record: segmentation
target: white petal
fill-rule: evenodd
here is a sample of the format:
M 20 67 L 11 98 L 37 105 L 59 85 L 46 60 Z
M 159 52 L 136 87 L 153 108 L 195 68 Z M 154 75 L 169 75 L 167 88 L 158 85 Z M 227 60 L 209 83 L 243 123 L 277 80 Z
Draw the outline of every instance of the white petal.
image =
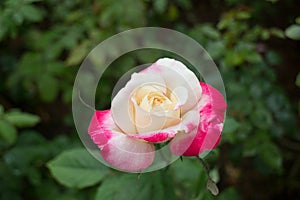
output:
M 181 86 L 180 86 L 176 88 L 172 91 L 176 97 L 178 102 L 174 109 L 177 109 L 181 107 L 187 102 L 188 96 L 188 92 L 186 88 Z
M 155 73 L 159 73 L 163 78 L 165 82 L 167 87 L 170 91 L 174 91 L 177 88 L 182 87 L 186 89 L 187 93 L 186 102 L 182 105 L 181 110 L 182 108 L 182 113 L 185 113 L 194 107 L 200 98 L 202 93 L 201 87 L 200 86 L 199 81 L 193 72 L 191 71 L 182 63 L 173 59 L 165 58 L 157 60 L 158 61 L 142 72 L 145 73 L 151 72 Z M 186 98 L 181 99 L 180 95 L 182 95 L 182 88 L 178 93 L 180 101 L 182 101 Z
M 131 99 L 131 97 L 137 88 L 138 88 L 145 84 L 154 85 L 159 85 L 163 87 L 165 87 L 165 83 L 161 76 L 158 74 L 154 74 L 150 72 L 148 73 L 134 73 L 131 78 L 131 79 L 126 85 L 126 86 L 119 91 L 112 101 L 111 110 L 114 121 L 118 126 L 124 133 L 136 133 L 137 131 L 135 127 L 134 120 L 134 110 L 133 105 Z
M 178 110 L 171 110 L 165 111 L 161 109 L 163 111 L 159 112 L 148 112 L 143 109 L 139 106 L 137 104 L 133 98 L 132 100 L 135 111 L 135 122 L 136 128 L 138 133 L 144 133 L 148 132 L 161 130 L 168 127 L 173 126 L 179 123 L 180 123 L 181 119 L 177 117 L 172 117 L 174 116 L 178 116 Z

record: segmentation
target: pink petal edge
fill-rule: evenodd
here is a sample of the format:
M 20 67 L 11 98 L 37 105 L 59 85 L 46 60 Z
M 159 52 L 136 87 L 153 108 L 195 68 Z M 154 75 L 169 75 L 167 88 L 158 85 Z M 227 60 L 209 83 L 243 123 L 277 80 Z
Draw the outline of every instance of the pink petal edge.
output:
M 199 117 L 198 113 L 194 110 L 192 110 L 188 112 L 183 116 L 181 123 L 178 124 L 164 129 L 140 134 L 126 134 L 130 137 L 143 140 L 148 142 L 155 143 L 159 143 L 164 142 L 170 139 L 175 137 L 178 132 L 182 132 L 190 133 L 193 129 L 197 128 L 197 126 L 199 123 Z
M 148 143 L 137 140 L 129 137 L 121 132 L 119 128 L 115 125 L 111 116 L 110 110 L 106 110 L 102 111 L 96 111 L 92 117 L 88 131 L 89 134 L 94 143 L 97 144 L 100 149 L 100 153 L 104 160 L 111 165 L 120 170 L 131 172 L 138 172 L 143 170 L 151 165 L 154 159 L 155 153 L 155 149 L 153 144 Z
M 199 82 L 202 88 L 202 97 L 198 103 L 199 107 L 200 121 L 197 131 L 192 131 L 192 133 L 188 134 L 183 133 L 177 134 L 175 138 L 171 141 L 170 146 L 171 151 L 176 155 L 191 156 L 197 156 L 204 151 L 214 149 L 218 144 L 220 142 L 221 132 L 223 128 L 224 115 L 227 107 L 226 103 L 222 95 L 218 90 L 207 84 Z

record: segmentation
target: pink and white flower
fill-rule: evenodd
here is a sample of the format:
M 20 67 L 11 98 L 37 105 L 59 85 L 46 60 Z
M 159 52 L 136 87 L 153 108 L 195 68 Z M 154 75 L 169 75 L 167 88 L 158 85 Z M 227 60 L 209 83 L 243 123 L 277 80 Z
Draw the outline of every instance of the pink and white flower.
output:
M 131 80 L 117 94 L 112 101 L 111 110 L 96 111 L 92 117 L 88 131 L 93 141 L 100 149 L 100 154 L 106 162 L 123 171 L 136 172 L 143 170 L 151 165 L 155 156 L 155 150 L 154 143 L 161 143 L 170 140 L 170 148 L 172 153 L 176 155 L 191 156 L 196 156 L 205 150 L 210 150 L 216 147 L 220 139 L 226 107 L 225 100 L 218 90 L 209 85 L 199 81 L 193 72 L 180 62 L 173 59 L 164 58 L 157 61 L 149 67 L 139 73 L 135 73 L 131 76 Z

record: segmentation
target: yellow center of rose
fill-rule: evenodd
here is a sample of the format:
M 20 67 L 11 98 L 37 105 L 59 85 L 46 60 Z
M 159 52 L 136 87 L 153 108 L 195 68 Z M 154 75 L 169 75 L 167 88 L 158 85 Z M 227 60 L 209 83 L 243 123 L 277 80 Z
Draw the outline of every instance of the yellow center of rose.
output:
M 148 112 L 166 112 L 168 117 L 180 118 L 180 109 L 175 108 L 178 103 L 178 101 L 176 97 L 172 92 L 165 88 L 161 86 L 157 85 L 145 85 L 147 86 L 142 86 L 136 90 L 135 97 L 135 99 L 139 107 Z M 172 111 L 170 112 L 167 111 Z

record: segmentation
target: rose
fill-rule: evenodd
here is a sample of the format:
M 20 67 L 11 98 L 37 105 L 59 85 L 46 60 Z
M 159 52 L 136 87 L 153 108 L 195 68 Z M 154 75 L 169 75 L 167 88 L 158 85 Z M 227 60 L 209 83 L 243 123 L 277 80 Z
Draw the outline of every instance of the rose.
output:
M 160 143 L 170 140 L 170 149 L 173 154 L 187 156 L 196 156 L 205 150 L 211 150 L 218 144 L 223 126 L 224 117 L 224 113 L 226 109 L 226 104 L 223 97 L 216 89 L 209 85 L 198 81 L 197 76 L 182 63 L 173 59 L 164 58 L 159 60 L 144 70 L 138 73 L 134 73 L 126 86 L 119 91 L 112 101 L 110 110 L 96 111 L 92 117 L 88 131 L 92 140 L 100 149 L 100 154 L 106 162 L 121 170 L 133 172 L 141 171 L 151 165 L 155 156 L 155 152 L 154 143 Z

